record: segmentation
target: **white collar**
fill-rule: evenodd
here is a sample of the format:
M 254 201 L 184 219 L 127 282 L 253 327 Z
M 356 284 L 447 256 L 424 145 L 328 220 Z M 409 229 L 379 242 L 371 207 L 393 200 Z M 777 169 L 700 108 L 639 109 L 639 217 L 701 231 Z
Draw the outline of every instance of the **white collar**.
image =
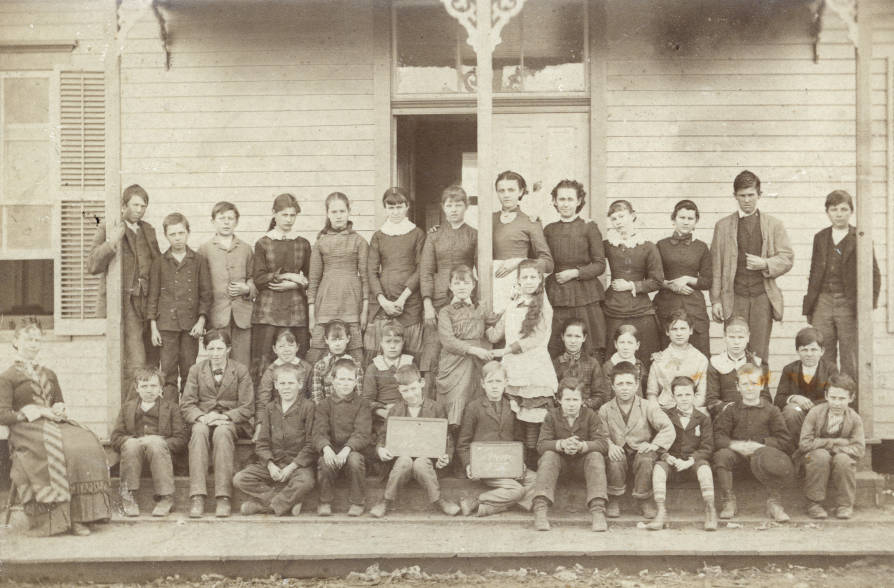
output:
M 734 361 L 725 351 L 717 355 L 712 356 L 709 363 L 722 374 L 727 374 L 737 369 L 746 363 L 750 362 L 759 367 L 761 366 L 761 357 L 753 354 L 750 358 L 748 353 L 744 354 L 742 358 Z
M 575 213 L 571 218 L 567 219 L 564 218 L 560 216 L 558 221 L 565 223 L 569 223 L 573 222 L 579 218 L 579 213 Z
M 380 229 L 383 234 L 390 236 L 398 236 L 407 234 L 417 227 L 415 224 L 405 217 L 400 223 L 394 223 L 389 220 L 385 221 Z
M 831 229 L 831 234 L 834 245 L 838 245 L 849 233 L 849 227 L 842 229 L 838 229 L 833 226 Z
M 461 300 L 456 297 L 456 296 L 452 296 L 451 304 L 455 304 L 459 303 L 465 305 L 474 306 L 473 302 L 469 299 Z
M 389 363 L 384 357 L 383 355 L 377 355 L 373 360 L 373 364 L 380 370 L 385 371 L 389 370 L 393 367 L 398 368 L 407 365 L 412 365 L 413 361 L 412 355 L 402 354 L 394 364 Z
M 737 208 L 738 219 L 739 218 L 746 218 L 754 215 L 759 212 L 757 208 L 750 214 L 747 214 L 743 212 L 740 208 Z
M 607 241 L 614 246 L 625 246 L 629 248 L 637 247 L 635 246 L 645 243 L 645 239 L 635 232 L 630 235 L 625 239 L 621 237 L 620 233 L 614 229 L 609 229 L 607 236 Z
M 302 361 L 297 356 L 290 361 L 288 363 L 295 366 L 300 366 Z M 275 366 L 281 366 L 286 364 L 286 362 L 278 358 L 271 363 Z
M 237 241 L 237 239 L 235 232 L 228 237 L 223 237 L 217 234 L 213 235 L 212 242 L 228 251 L 233 248 L 233 247 Z
M 291 237 L 286 233 L 281 230 L 277 227 L 273 228 L 264 235 L 273 240 L 289 240 Z
M 504 224 L 508 224 L 512 222 L 517 218 L 521 208 L 516 207 L 516 209 L 509 211 L 505 211 L 501 209 L 499 213 L 499 218 L 500 222 Z
M 811 368 L 802 363 L 801 364 L 801 371 L 802 375 L 807 376 L 814 377 L 818 369 L 819 363 Z
M 134 232 L 139 232 L 139 221 L 135 223 L 130 222 L 126 220 L 123 220 L 124 224 Z
M 296 395 L 296 398 L 290 403 L 288 405 L 280 398 L 281 407 L 284 414 L 298 402 L 298 398 Z
M 140 405 L 140 409 L 145 413 L 151 410 L 157 405 L 158 401 L 158 399 L 157 399 L 151 403 L 147 404 L 141 400 Z
M 622 362 L 630 362 L 628 360 L 621 358 L 617 351 L 610 357 L 610 360 L 614 366 Z M 636 365 L 638 360 L 634 357 L 633 361 L 629 363 Z

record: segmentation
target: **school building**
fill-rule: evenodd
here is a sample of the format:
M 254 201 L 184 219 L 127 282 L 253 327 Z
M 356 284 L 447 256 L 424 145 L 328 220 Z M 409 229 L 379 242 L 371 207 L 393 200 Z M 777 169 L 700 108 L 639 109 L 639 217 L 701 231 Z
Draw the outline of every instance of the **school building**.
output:
M 886 0 L 825 0 L 492 0 L 490 39 L 500 34 L 488 67 L 478 71 L 475 0 L 0 0 L 0 365 L 12 360 L 11 329 L 17 315 L 36 314 L 48 329 L 41 359 L 59 374 L 71 415 L 107 438 L 120 400 L 120 290 L 114 268 L 110 276 L 108 317 L 96 316 L 98 278 L 86 274 L 84 260 L 98 221 L 118 214 L 121 188 L 139 182 L 151 196 L 146 220 L 159 228 L 164 214 L 179 210 L 191 220 L 193 248 L 211 236 L 210 209 L 217 200 L 235 201 L 242 214 L 238 234 L 252 245 L 266 228 L 274 195 L 293 192 L 301 203 L 298 231 L 312 241 L 324 222 L 323 197 L 337 189 L 351 196 L 355 226 L 368 238 L 383 219 L 379 196 L 390 184 L 408 187 L 414 199 L 413 218 L 423 228 L 439 223 L 438 200 L 442 187 L 460 181 L 474 195 L 502 169 L 519 170 L 534 189 L 524 207 L 550 221 L 549 189 L 561 178 L 576 178 L 589 187 L 586 213 L 604 229 L 606 204 L 621 197 L 634 203 L 645 236 L 654 241 L 670 233 L 669 213 L 677 199 L 693 198 L 703 213 L 695 235 L 710 244 L 714 222 L 735 210 L 731 179 L 745 167 L 759 174 L 764 186 L 760 209 L 782 219 L 795 246 L 795 268 L 778 280 L 786 298 L 785 321 L 774 326 L 770 366 L 776 372 L 795 357 L 794 334 L 807 323 L 801 314 L 814 232 L 828 225 L 823 206 L 825 194 L 840 187 L 858 195 L 858 207 L 867 212 L 871 192 L 871 236 L 884 281 L 878 308 L 871 313 L 871 340 L 864 341 L 863 358 L 871 354 L 873 386 L 862 406 L 872 439 L 894 439 L 894 290 L 888 286 L 894 259 L 894 5 Z

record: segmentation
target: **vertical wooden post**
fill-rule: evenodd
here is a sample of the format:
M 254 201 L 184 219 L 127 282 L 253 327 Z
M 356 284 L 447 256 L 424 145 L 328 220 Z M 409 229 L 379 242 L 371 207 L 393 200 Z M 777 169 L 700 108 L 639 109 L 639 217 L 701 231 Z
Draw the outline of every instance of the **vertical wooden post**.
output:
M 489 312 L 492 308 L 492 253 L 493 249 L 492 234 L 493 192 L 491 188 L 493 177 L 492 163 L 493 83 L 491 33 L 491 0 L 477 0 L 477 63 L 476 67 L 477 87 L 477 149 L 479 221 L 478 254 L 479 290 L 485 310 Z
M 607 192 L 606 178 L 607 160 L 606 138 L 607 134 L 606 116 L 607 104 L 606 90 L 608 44 L 606 27 L 607 13 L 605 0 L 590 0 L 588 8 L 589 20 L 589 37 L 590 115 L 590 140 L 589 213 L 589 217 L 600 225 L 601 231 L 606 232 L 605 219 Z
M 374 55 L 374 95 L 375 137 L 375 190 L 372 196 L 374 205 L 374 229 L 381 226 L 384 221 L 384 210 L 381 197 L 385 190 L 392 185 L 392 155 L 395 151 L 392 141 L 394 134 L 392 126 L 391 105 L 391 41 L 392 37 L 390 3 L 377 2 L 372 4 Z
M 856 160 L 857 182 L 856 200 L 857 216 L 857 271 L 858 293 L 857 308 L 858 342 L 859 411 L 864 420 L 866 437 L 872 440 L 874 427 L 873 416 L 874 399 L 873 394 L 873 283 L 872 275 L 873 261 L 872 234 L 873 215 L 872 204 L 872 101 L 871 92 L 872 28 L 870 20 L 871 5 L 867 0 L 857 1 L 857 16 L 858 36 L 856 50 Z

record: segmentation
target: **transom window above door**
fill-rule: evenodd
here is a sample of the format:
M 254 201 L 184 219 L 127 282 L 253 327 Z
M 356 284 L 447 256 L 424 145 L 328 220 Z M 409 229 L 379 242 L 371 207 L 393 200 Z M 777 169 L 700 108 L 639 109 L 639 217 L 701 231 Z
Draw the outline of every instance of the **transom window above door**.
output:
M 575 92 L 580 93 L 587 91 L 587 9 L 584 0 L 528 0 L 521 13 L 512 19 L 501 32 L 502 41 L 493 53 L 493 91 L 497 93 L 531 93 L 550 94 Z M 466 41 L 467 33 L 439 2 L 398 1 L 393 4 L 393 92 L 397 95 L 434 94 L 471 94 L 477 91 L 476 54 Z

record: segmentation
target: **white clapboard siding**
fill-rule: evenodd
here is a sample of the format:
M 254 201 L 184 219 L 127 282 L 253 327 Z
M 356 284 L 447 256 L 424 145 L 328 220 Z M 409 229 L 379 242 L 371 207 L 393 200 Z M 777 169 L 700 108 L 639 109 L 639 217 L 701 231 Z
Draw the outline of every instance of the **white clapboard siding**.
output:
M 247 5 L 201 1 L 174 4 L 164 12 L 170 32 L 171 70 L 166 70 L 154 18 L 148 14 L 131 29 L 121 60 L 122 172 L 124 185 L 136 181 L 147 189 L 151 198 L 146 220 L 159 227 L 165 214 L 177 210 L 191 220 L 190 244 L 195 248 L 211 236 L 210 209 L 217 200 L 232 200 L 240 209 L 239 236 L 251 244 L 268 228 L 272 199 L 281 192 L 292 192 L 302 205 L 296 232 L 312 240 L 325 223 L 324 197 L 332 191 L 344 191 L 351 199 L 355 226 L 369 237 L 373 229 L 375 176 L 372 11 L 370 3 L 359 0 L 341 0 L 322 3 L 268 3 Z

